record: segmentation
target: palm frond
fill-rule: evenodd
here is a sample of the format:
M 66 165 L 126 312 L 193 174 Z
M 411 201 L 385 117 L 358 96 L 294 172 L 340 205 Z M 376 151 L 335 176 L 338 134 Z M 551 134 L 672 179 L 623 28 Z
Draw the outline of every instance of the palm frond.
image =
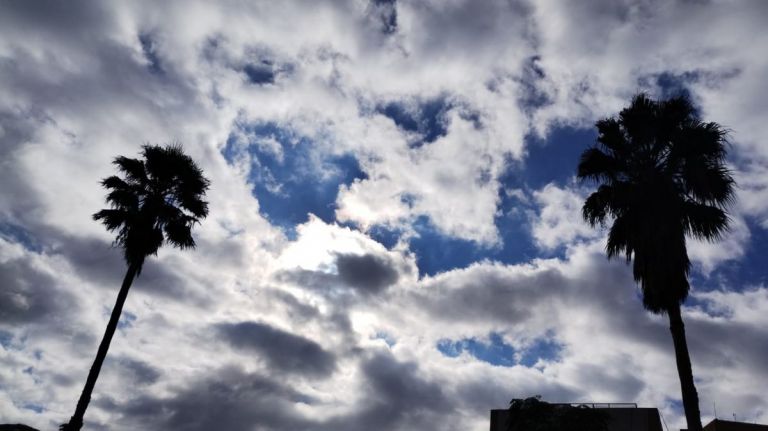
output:
M 191 234 L 191 223 L 180 219 L 169 222 L 164 225 L 164 233 L 165 231 L 167 241 L 173 245 L 181 249 L 190 248 L 194 248 L 196 244 Z
M 703 203 L 717 206 L 723 208 L 731 205 L 735 198 L 734 190 L 735 182 L 730 172 L 724 165 L 709 162 L 701 159 L 692 158 L 682 169 L 681 176 L 684 181 L 685 190 L 690 194 L 690 196 Z
M 689 98 L 685 96 L 678 96 L 659 102 L 659 107 L 658 116 L 665 130 L 670 131 L 677 128 L 694 115 L 695 110 Z
M 597 148 L 591 148 L 584 151 L 581 156 L 577 169 L 577 177 L 580 179 L 588 179 L 596 181 L 613 181 L 621 171 L 623 167 L 621 163 L 615 158 L 605 153 Z
M 603 119 L 597 122 L 596 125 L 598 132 L 597 142 L 609 150 L 615 155 L 624 155 L 627 151 L 627 145 L 626 138 L 619 122 L 616 119 L 611 118 L 607 119 Z
M 106 196 L 106 201 L 112 205 L 113 207 L 130 211 L 134 211 L 138 210 L 140 199 L 137 195 L 129 190 L 118 189 L 114 189 Z
M 582 209 L 582 216 L 592 227 L 604 223 L 610 212 L 612 192 L 611 186 L 607 185 L 602 185 L 586 199 Z
M 633 236 L 632 227 L 628 216 L 618 216 L 609 230 L 606 248 L 606 252 L 609 259 L 624 254 L 628 263 L 630 261 L 635 250 L 635 241 L 633 241 Z
M 101 185 L 108 189 L 131 190 L 131 186 L 126 182 L 120 178 L 116 176 L 110 176 L 101 181 Z
M 147 181 L 147 177 L 144 164 L 141 160 L 121 156 L 117 156 L 113 162 L 113 164 L 117 165 L 119 170 L 125 174 L 128 181 L 139 184 L 145 183 Z
M 631 145 L 638 146 L 645 146 L 652 142 L 652 138 L 658 126 L 656 119 L 658 108 L 658 104 L 643 93 L 641 93 L 635 96 L 630 106 L 622 110 L 619 115 L 619 121 L 626 134 L 630 139 Z
M 130 223 L 131 215 L 128 211 L 121 209 L 103 209 L 92 215 L 92 218 L 96 221 L 100 221 L 104 224 L 108 231 L 113 231 L 118 229 L 125 224 Z
M 183 208 L 188 211 L 198 219 L 205 218 L 208 214 L 209 210 L 207 202 L 199 198 L 199 195 L 182 195 L 179 200 L 179 205 Z
M 686 201 L 683 207 L 684 220 L 683 218 L 685 233 L 699 239 L 710 241 L 714 241 L 720 239 L 724 233 L 728 231 L 729 218 L 725 212 L 720 208 L 691 201 Z

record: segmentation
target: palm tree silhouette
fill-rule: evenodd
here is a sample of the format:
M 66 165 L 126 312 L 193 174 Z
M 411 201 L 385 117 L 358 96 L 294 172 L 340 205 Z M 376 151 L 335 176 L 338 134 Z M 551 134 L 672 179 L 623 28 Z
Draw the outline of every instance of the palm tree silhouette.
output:
M 113 162 L 125 177 L 111 176 L 100 182 L 109 192 L 106 199 L 111 208 L 101 210 L 93 215 L 93 219 L 102 222 L 109 231 L 118 231 L 114 244 L 122 248 L 128 268 L 107 326 L 75 411 L 69 422 L 60 426 L 61 431 L 79 431 L 83 424 L 83 418 L 102 365 L 118 323 L 129 289 L 135 277 L 140 275 L 144 260 L 147 256 L 156 254 L 163 241 L 181 249 L 195 247 L 190 228 L 208 215 L 208 203 L 202 199 L 210 184 L 194 161 L 184 153 L 180 145 L 170 145 L 165 147 L 145 145 L 142 150 L 143 160 L 119 156 Z
M 609 118 L 596 122 L 598 132 L 597 145 L 583 152 L 578 167 L 578 179 L 595 181 L 599 186 L 586 200 L 583 207 L 583 218 L 593 226 L 612 220 L 606 248 L 608 258 L 624 255 L 629 263 L 634 256 L 633 276 L 640 283 L 645 308 L 654 313 L 666 313 L 669 318 L 688 429 L 694 431 L 702 430 L 698 402 L 680 308 L 689 293 L 688 277 L 690 266 L 686 245 L 686 236 L 712 241 L 718 240 L 728 228 L 729 219 L 725 210 L 734 198 L 734 181 L 725 165 L 726 149 L 726 132 L 719 124 L 702 122 L 688 98 L 683 96 L 657 102 L 642 94 L 635 96 L 630 106 L 622 110 L 617 118 Z

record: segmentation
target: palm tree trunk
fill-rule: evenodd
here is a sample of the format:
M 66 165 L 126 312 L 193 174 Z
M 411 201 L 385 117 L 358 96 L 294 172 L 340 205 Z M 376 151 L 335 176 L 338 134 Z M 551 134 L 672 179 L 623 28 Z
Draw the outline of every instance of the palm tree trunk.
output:
M 68 423 L 61 426 L 59 431 L 79 431 L 83 424 L 84 415 L 90 401 L 92 392 L 109 348 L 112 339 L 118 324 L 124 304 L 126 300 L 129 289 L 138 271 L 140 265 L 135 263 L 129 266 L 125 276 L 103 337 L 98 349 L 96 357 L 89 372 L 85 385 L 76 407 L 76 411 Z
M 689 353 L 686 340 L 685 331 L 679 304 L 675 304 L 667 309 L 674 346 L 677 366 L 681 387 L 683 405 L 689 431 L 702 431 L 700 415 L 698 395 L 694 383 Z

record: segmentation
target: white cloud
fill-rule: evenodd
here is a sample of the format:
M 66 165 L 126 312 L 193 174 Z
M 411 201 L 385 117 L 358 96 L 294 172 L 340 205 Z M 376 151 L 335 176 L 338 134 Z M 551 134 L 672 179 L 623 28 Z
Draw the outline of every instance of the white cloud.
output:
M 533 197 L 539 208 L 538 213 L 532 216 L 532 236 L 543 250 L 552 250 L 558 247 L 570 245 L 575 242 L 594 239 L 601 236 L 604 232 L 598 228 L 592 228 L 584 221 L 581 210 L 586 196 L 582 191 L 567 187 L 561 188 L 551 183 L 538 190 L 533 192 Z

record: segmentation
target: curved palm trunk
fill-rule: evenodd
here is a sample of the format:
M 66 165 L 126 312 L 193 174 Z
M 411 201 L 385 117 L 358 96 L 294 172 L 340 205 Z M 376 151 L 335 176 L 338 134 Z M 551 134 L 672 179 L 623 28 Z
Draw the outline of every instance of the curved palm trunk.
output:
M 92 392 L 109 348 L 112 339 L 118 324 L 124 304 L 126 300 L 129 289 L 139 269 L 139 264 L 132 264 L 129 267 L 125 276 L 102 340 L 99 346 L 96 357 L 90 370 L 83 390 L 77 404 L 75 412 L 68 423 L 61 426 L 59 431 L 76 431 L 80 430 L 83 424 L 84 415 L 90 401 Z
M 700 415 L 698 395 L 694 383 L 690 358 L 685 335 L 685 331 L 679 304 L 667 308 L 669 317 L 671 334 L 673 339 L 677 366 L 681 387 L 683 405 L 689 431 L 702 431 Z

